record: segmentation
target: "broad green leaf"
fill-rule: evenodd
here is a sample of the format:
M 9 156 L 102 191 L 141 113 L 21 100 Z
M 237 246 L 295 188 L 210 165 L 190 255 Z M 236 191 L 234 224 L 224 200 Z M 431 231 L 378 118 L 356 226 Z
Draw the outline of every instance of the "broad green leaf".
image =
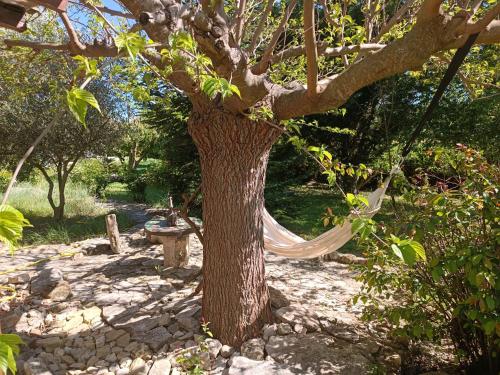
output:
M 126 50 L 130 58 L 134 59 L 137 55 L 137 54 L 141 52 L 145 49 L 146 45 L 146 40 L 140 35 L 136 33 L 120 33 L 115 39 L 115 43 L 119 51 Z
M 408 245 L 413 248 L 413 249 L 418 256 L 423 260 L 426 261 L 426 256 L 424 247 L 419 242 L 412 240 L 410 240 Z
M 404 245 L 399 247 L 401 251 L 404 260 L 407 265 L 412 266 L 416 263 L 416 253 L 412 246 L 408 245 Z
M 75 87 L 67 92 L 67 102 L 70 110 L 77 120 L 85 126 L 86 124 L 86 116 L 88 109 L 88 105 L 90 105 L 96 109 L 101 112 L 99 105 L 96 99 L 93 94 L 86 90 Z
M 358 233 L 358 232 L 364 228 L 366 224 L 365 220 L 358 218 L 353 220 L 351 228 L 351 233 L 354 234 Z
M 400 258 L 400 259 L 404 261 L 404 258 L 400 248 L 395 244 L 393 244 L 392 243 L 391 248 L 394 254 Z
M 12 253 L 16 245 L 18 240 L 22 238 L 23 228 L 29 226 L 31 226 L 28 220 L 24 218 L 23 214 L 19 211 L 8 205 L 0 206 L 0 242 L 2 242 L 9 248 Z

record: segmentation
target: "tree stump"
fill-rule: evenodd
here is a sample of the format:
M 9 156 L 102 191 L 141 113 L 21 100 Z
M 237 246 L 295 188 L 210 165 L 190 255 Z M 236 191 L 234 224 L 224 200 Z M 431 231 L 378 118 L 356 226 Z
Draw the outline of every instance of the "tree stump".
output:
M 111 249 L 113 253 L 118 254 L 121 252 L 121 245 L 118 226 L 116 216 L 115 214 L 106 215 L 106 227 L 108 236 L 110 243 Z

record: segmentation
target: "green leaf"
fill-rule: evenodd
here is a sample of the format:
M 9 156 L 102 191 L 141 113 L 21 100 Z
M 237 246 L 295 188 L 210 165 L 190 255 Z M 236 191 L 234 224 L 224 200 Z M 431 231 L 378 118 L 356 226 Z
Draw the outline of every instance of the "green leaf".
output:
M 402 260 L 404 261 L 404 258 L 401 250 L 398 245 L 392 243 L 391 248 L 394 254 Z
M 419 242 L 412 240 L 410 240 L 408 245 L 412 248 L 419 257 L 424 261 L 426 261 L 426 255 L 424 247 Z
M 19 211 L 8 205 L 0 206 L 0 242 L 3 242 L 12 252 L 16 245 L 18 240 L 22 238 L 23 228 L 31 225 L 28 220 L 24 218 L 23 214 Z
M 99 105 L 96 99 L 93 94 L 86 90 L 75 87 L 67 92 L 67 102 L 70 110 L 77 120 L 85 126 L 86 124 L 86 116 L 88 108 L 88 105 L 90 105 L 96 109 L 101 113 Z
M 405 245 L 400 247 L 403 258 L 406 264 L 410 265 L 408 266 L 413 266 L 416 262 L 417 258 L 416 257 L 416 253 L 412 246 L 408 245 Z
M 141 35 L 134 33 L 120 33 L 115 39 L 115 43 L 119 51 L 126 50 L 130 58 L 135 59 L 136 55 L 144 50 L 146 46 L 146 40 Z
M 491 335 L 494 331 L 496 326 L 496 321 L 492 319 L 490 319 L 483 323 L 482 326 L 484 330 L 487 335 Z
M 351 232 L 352 234 L 356 234 L 357 233 L 365 227 L 366 223 L 366 221 L 360 218 L 359 218 L 352 220 Z

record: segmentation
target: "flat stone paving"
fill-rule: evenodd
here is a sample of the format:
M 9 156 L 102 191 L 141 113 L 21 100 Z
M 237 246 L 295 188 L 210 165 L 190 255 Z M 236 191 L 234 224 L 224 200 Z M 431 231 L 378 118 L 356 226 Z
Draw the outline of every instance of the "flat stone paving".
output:
M 122 254 L 105 253 L 105 242 L 88 240 L 70 245 L 48 245 L 18 250 L 14 257 L 0 256 L 0 272 L 52 257 L 13 273 L 0 275 L 0 283 L 15 287 L 18 293 L 14 302 L 0 304 L 0 318 L 3 332 L 15 332 L 23 336 L 26 344 L 19 359 L 20 374 L 182 374 L 191 365 L 196 364 L 208 374 L 370 374 L 376 366 L 384 365 L 389 373 L 396 373 L 401 360 L 398 353 L 382 339 L 383 335 L 370 330 L 359 320 L 361 309 L 349 302 L 359 287 L 349 266 L 333 262 L 320 262 L 312 260 L 292 260 L 266 253 L 266 270 L 278 323 L 264 328 L 263 339 L 253 339 L 238 350 L 224 346 L 216 340 L 200 345 L 204 338 L 200 332 L 201 296 L 189 297 L 198 284 L 194 278 L 202 265 L 202 248 L 196 236 L 192 235 L 192 250 L 189 266 L 181 269 L 162 269 L 162 246 L 148 244 L 141 231 L 136 228 L 136 232 L 122 234 L 122 240 L 126 247 Z M 66 299 L 64 286 L 58 295 L 60 302 L 30 294 L 30 284 L 41 282 L 36 277 L 43 270 L 60 270 L 64 280 L 59 280 L 54 276 L 54 283 L 68 282 L 72 292 Z

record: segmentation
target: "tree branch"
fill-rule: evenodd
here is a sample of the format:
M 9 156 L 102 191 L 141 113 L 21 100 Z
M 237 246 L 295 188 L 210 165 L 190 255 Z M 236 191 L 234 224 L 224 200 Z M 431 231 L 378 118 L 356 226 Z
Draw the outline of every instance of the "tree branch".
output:
M 304 32 L 307 68 L 307 89 L 308 95 L 312 97 L 316 94 L 318 75 L 318 63 L 317 65 L 318 54 L 316 42 L 315 30 L 314 7 L 314 0 L 304 0 Z
M 433 18 L 440 14 L 441 10 L 441 4 L 444 0 L 425 0 L 420 8 L 418 13 L 417 16 L 418 21 L 425 21 Z
M 326 43 L 320 43 L 317 47 L 318 55 L 328 57 L 337 57 L 351 54 L 359 52 L 366 52 L 377 51 L 385 47 L 385 44 L 380 44 L 374 43 L 357 45 L 337 47 L 328 47 Z M 272 56 L 269 63 L 274 64 L 292 58 L 306 54 L 305 53 L 305 46 L 295 46 L 280 52 Z
M 274 0 L 268 0 L 267 5 L 261 16 L 258 24 L 256 29 L 254 33 L 249 47 L 247 50 L 251 53 L 253 53 L 257 45 L 257 43 L 263 31 L 266 24 L 267 19 L 272 10 L 274 2 Z
M 461 27 L 456 21 L 440 17 L 435 18 L 424 22 L 417 22 L 411 30 L 403 37 L 395 41 L 378 51 L 353 64 L 344 72 L 319 82 L 318 87 L 318 94 L 314 101 L 306 100 L 307 96 L 306 90 L 300 87 L 288 90 L 283 90 L 274 103 L 273 109 L 277 119 L 282 120 L 314 113 L 319 113 L 336 108 L 345 103 L 354 92 L 381 79 L 410 70 L 419 69 L 428 60 L 430 56 L 440 51 L 457 48 L 465 43 L 467 36 L 456 38 L 452 30 L 448 30 L 450 26 Z M 500 21 L 493 21 L 489 26 L 488 30 L 483 31 L 476 40 L 476 44 L 492 44 L 500 41 Z
M 137 18 L 132 14 L 119 11 L 109 8 L 105 6 L 94 6 L 102 12 L 113 16 L 136 20 L 135 19 Z M 79 6 L 84 7 L 88 9 L 93 10 L 93 6 L 91 5 L 86 1 L 76 2 L 78 1 L 69 1 L 69 3 Z
M 70 20 L 66 12 L 60 12 L 59 15 L 64 24 L 68 34 L 70 41 L 68 44 L 70 48 L 75 50 L 80 51 L 85 49 L 85 45 L 84 45 L 80 42 L 79 37 Z
M 246 6 L 246 0 L 239 0 L 239 4 L 238 11 L 236 16 L 235 35 L 235 40 L 237 44 L 239 44 L 243 36 L 242 34 L 243 30 Z
M 399 8 L 396 12 L 389 20 L 389 21 L 382 26 L 379 32 L 373 40 L 373 42 L 377 42 L 380 41 L 381 37 L 391 30 L 391 28 L 398 23 L 406 12 L 414 5 L 416 0 L 408 0 L 404 5 Z
M 19 40 L 7 39 L 2 41 L 8 48 L 17 47 L 23 47 L 32 49 L 36 51 L 47 50 L 64 51 L 88 57 L 114 57 L 119 56 L 118 50 L 115 46 L 111 46 L 102 44 L 97 44 L 91 45 L 87 44 L 83 44 L 83 49 L 77 50 L 74 45 L 66 44 L 41 43 L 24 40 Z
M 270 42 L 263 54 L 260 61 L 255 65 L 251 69 L 254 74 L 262 74 L 266 72 L 268 68 L 268 64 L 274 50 L 278 41 L 282 34 L 285 30 L 289 19 L 297 3 L 297 0 L 292 0 L 287 7 L 284 14 L 278 27 L 273 34 Z
M 500 3 L 497 3 L 495 6 L 488 10 L 484 16 L 475 23 L 468 23 L 465 27 L 465 34 L 474 34 L 480 32 L 488 27 L 495 19 L 500 13 Z

